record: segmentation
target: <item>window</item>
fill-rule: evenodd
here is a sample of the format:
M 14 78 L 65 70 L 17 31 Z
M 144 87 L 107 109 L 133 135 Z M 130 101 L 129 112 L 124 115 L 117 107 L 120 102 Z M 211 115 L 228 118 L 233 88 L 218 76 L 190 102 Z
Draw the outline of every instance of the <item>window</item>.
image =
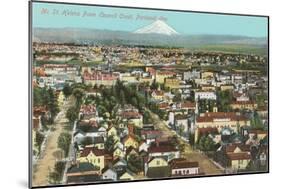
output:
M 98 158 L 98 163 L 100 163 L 100 158 Z
M 157 165 L 160 165 L 160 161 L 158 159 L 156 162 Z

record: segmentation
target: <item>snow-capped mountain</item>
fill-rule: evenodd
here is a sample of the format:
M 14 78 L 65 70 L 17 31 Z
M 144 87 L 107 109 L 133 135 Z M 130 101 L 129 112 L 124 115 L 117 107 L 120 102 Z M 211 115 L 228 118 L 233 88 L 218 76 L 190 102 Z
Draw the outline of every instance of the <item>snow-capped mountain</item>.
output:
M 156 34 L 169 35 L 176 35 L 180 34 L 171 27 L 163 21 L 160 20 L 156 20 L 156 21 L 135 31 L 134 33 L 141 34 Z

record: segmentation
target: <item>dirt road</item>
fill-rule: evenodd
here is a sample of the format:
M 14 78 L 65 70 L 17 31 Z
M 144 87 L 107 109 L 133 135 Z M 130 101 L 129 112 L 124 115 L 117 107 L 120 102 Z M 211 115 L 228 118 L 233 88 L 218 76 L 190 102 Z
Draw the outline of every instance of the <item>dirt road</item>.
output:
M 62 112 L 59 112 L 52 127 L 54 128 L 48 136 L 46 143 L 46 146 L 41 158 L 38 161 L 33 170 L 33 176 L 32 185 L 35 186 L 42 186 L 47 185 L 49 184 L 48 179 L 49 174 L 53 169 L 56 162 L 56 160 L 58 160 L 62 158 L 62 152 L 57 146 L 57 140 L 61 133 L 65 131 L 65 126 L 67 126 L 68 122 L 66 118 L 66 112 L 69 107 L 73 104 L 73 100 L 69 100 L 65 102 L 65 104 L 60 108 Z
M 200 172 L 202 172 L 206 174 L 207 175 L 214 175 L 223 174 L 223 171 L 218 167 L 205 155 L 192 149 L 192 148 L 187 142 L 180 138 L 179 139 L 180 143 L 184 145 L 184 149 L 182 153 L 181 152 L 181 157 L 186 158 L 190 161 L 198 161 L 199 163 L 200 168 Z M 167 126 L 166 122 L 160 119 L 157 115 L 150 111 L 149 111 L 156 127 L 157 128 L 162 131 L 165 131 L 165 134 L 169 136 L 173 136 L 176 135 L 176 132 L 171 129 Z

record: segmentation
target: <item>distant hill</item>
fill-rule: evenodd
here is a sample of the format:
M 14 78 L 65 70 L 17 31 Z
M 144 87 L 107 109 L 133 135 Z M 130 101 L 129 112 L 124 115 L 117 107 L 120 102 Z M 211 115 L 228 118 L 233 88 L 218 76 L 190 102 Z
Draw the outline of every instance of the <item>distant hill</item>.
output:
M 241 45 L 249 47 L 258 48 L 267 48 L 267 38 L 258 38 L 242 36 L 222 35 L 181 35 L 174 32 L 177 32 L 169 29 L 173 29 L 165 26 L 164 25 L 164 29 L 158 30 L 153 29 L 154 26 L 152 26 L 153 32 L 148 32 L 150 28 L 142 28 L 134 32 L 115 31 L 105 30 L 88 29 L 84 28 L 80 29 L 76 28 L 33 28 L 33 42 L 48 42 L 65 43 L 88 44 L 104 44 L 127 45 L 141 45 L 173 47 L 178 47 L 195 48 L 204 46 L 216 45 L 214 46 L 223 45 L 234 45 L 238 47 Z

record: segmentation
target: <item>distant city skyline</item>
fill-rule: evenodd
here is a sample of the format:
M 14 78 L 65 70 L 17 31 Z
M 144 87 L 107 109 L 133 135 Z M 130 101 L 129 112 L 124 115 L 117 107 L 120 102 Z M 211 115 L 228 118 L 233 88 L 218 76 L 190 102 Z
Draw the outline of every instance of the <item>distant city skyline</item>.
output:
M 153 10 L 125 8 L 78 5 L 33 2 L 33 28 L 39 28 L 37 27 L 48 28 L 83 28 L 118 31 L 126 31 L 131 32 L 150 24 L 157 19 L 162 19 L 170 26 L 176 30 L 179 34 L 188 35 L 199 35 L 203 34 L 216 35 L 233 35 L 255 37 L 268 37 L 267 24 L 267 17 L 262 17 L 231 15 L 217 14 L 203 13 L 187 12 L 167 11 Z M 105 18 L 106 14 L 108 17 L 109 15 L 114 16 L 111 18 Z M 155 18 L 153 20 L 149 18 Z

